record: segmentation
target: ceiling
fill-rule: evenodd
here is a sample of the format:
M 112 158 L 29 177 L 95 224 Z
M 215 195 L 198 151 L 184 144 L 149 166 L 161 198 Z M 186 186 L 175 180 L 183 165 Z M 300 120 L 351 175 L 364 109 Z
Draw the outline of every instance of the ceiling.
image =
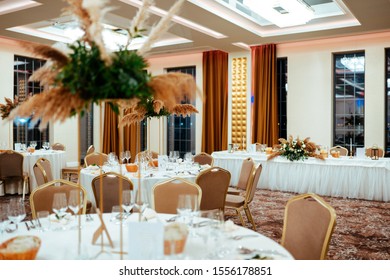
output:
M 315 10 L 315 18 L 303 25 L 281 28 L 268 22 L 243 5 L 241 0 L 186 0 L 168 33 L 163 36 L 159 46 L 152 49 L 151 54 L 158 55 L 170 53 L 195 52 L 218 49 L 228 52 L 241 51 L 251 45 L 257 45 L 269 43 L 282 43 L 334 37 L 390 31 L 390 0 L 304 0 L 307 4 Z M 47 28 L 69 24 L 73 19 L 63 14 L 63 9 L 67 4 L 61 0 L 38 0 L 34 1 L 22 0 L 0 0 L 0 36 L 5 37 L 48 44 L 52 44 L 58 39 L 60 35 L 51 34 Z M 116 28 L 125 28 L 129 26 L 131 20 L 137 12 L 140 0 L 111 0 L 109 5 L 117 8 L 105 18 L 105 23 Z M 155 0 L 156 7 L 161 10 L 153 10 L 147 24 L 152 27 L 160 18 L 159 11 L 167 11 L 173 4 L 175 0 Z M 2 7 L 10 3 L 22 2 L 24 1 L 31 2 L 30 7 L 19 11 L 1 12 Z M 335 6 L 340 10 L 335 12 Z M 190 25 L 198 24 L 194 27 Z M 36 35 L 32 35 L 35 31 Z

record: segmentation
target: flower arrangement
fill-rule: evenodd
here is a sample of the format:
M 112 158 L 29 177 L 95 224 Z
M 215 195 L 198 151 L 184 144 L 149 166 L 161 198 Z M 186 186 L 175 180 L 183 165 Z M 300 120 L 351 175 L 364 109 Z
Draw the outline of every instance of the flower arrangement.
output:
M 7 118 L 12 110 L 17 107 L 19 103 L 19 99 L 17 98 L 13 101 L 9 98 L 5 98 L 5 104 L 0 104 L 0 114 L 2 118 L 3 119 Z
M 41 118 L 40 128 L 44 129 L 49 121 L 63 121 L 67 118 L 87 110 L 92 103 L 108 102 L 117 114 L 122 111 L 126 113 L 120 121 L 121 127 L 148 117 L 158 117 L 173 114 L 180 114 L 184 116 L 198 112 L 192 104 L 180 104 L 183 99 L 191 100 L 198 91 L 194 80 L 191 75 L 180 73 L 171 73 L 152 77 L 146 70 L 148 64 L 144 56 L 152 47 L 153 43 L 168 30 L 172 18 L 178 11 L 185 0 L 177 0 L 169 11 L 151 30 L 146 41 L 141 48 L 135 51 L 127 50 L 132 39 L 143 36 L 145 22 L 149 16 L 148 10 L 154 4 L 154 0 L 144 0 L 127 31 L 128 35 L 127 45 L 121 46 L 118 52 L 111 52 L 105 46 L 102 34 L 104 28 L 102 23 L 105 14 L 112 9 L 107 6 L 108 0 L 66 0 L 70 6 L 65 11 L 76 16 L 84 35 L 74 43 L 67 46 L 66 51 L 55 46 L 37 45 L 29 43 L 21 44 L 29 51 L 39 57 L 47 60 L 46 64 L 38 70 L 29 79 L 33 81 L 39 81 L 44 88 L 43 92 L 36 94 L 17 106 L 10 106 L 9 102 L 5 105 L 0 104 L 2 109 L 1 114 L 2 118 L 29 117 L 33 114 L 33 119 Z
M 291 161 L 305 160 L 309 157 L 314 157 L 320 159 L 325 159 L 320 155 L 316 154 L 317 147 L 315 143 L 310 141 L 310 138 L 308 137 L 303 140 L 299 139 L 299 137 L 295 138 L 295 139 L 290 135 L 288 139 L 280 138 L 277 140 L 281 143 L 277 147 L 277 151 L 273 152 L 268 158 L 268 161 L 278 156 L 284 157 Z

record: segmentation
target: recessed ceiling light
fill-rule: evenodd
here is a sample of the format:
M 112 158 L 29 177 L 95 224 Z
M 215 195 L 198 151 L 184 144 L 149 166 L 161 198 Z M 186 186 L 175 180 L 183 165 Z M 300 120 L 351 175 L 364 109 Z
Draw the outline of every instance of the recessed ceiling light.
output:
M 25 0 L 2 0 L 4 1 L 0 1 L 0 15 L 6 14 L 25 9 L 31 8 L 37 6 L 42 5 L 42 4 L 35 1 Z
M 191 21 L 179 16 L 174 15 L 176 16 L 173 16 L 172 21 L 187 27 L 218 39 L 226 38 L 227 36 L 214 30 L 208 28 L 204 26 Z M 149 8 L 150 12 L 161 17 L 162 17 L 168 13 L 168 12 L 155 6 L 153 6 Z M 133 6 L 137 7 L 141 7 L 142 5 L 142 1 L 136 0 L 120 0 L 120 1 Z

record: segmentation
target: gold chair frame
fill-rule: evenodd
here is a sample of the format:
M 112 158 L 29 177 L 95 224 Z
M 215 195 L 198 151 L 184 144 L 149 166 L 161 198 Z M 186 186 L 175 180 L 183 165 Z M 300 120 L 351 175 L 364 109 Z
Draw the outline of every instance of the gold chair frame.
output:
M 47 162 L 51 165 L 50 161 L 48 159 L 44 158 L 39 158 L 34 165 L 33 169 L 36 165 L 42 173 L 43 174 L 44 182 L 44 183 L 48 183 L 49 182 L 47 173 L 45 169 L 41 163 L 42 162 Z
M 284 248 L 286 245 L 286 235 L 288 223 L 289 213 L 289 208 L 291 204 L 297 201 L 304 199 L 313 199 L 319 204 L 327 210 L 329 214 L 329 221 L 326 233 L 324 237 L 323 243 L 319 259 L 324 260 L 328 251 L 330 241 L 336 222 L 336 213 L 334 209 L 326 202 L 322 198 L 317 195 L 313 193 L 304 194 L 298 195 L 290 199 L 287 203 L 285 209 L 282 237 L 281 244 Z
M 196 162 L 195 158 L 199 156 L 202 157 L 206 157 L 211 159 L 211 163 L 210 166 L 213 166 L 214 164 L 214 158 L 209 154 L 205 152 L 201 152 L 199 153 L 195 155 L 194 155 L 193 159 L 194 157 L 194 162 Z
M 230 209 L 235 210 L 235 216 L 238 216 L 242 225 L 245 226 L 246 224 L 241 213 L 243 209 L 248 219 L 252 225 L 252 229 L 256 231 L 256 226 L 252 215 L 250 210 L 249 205 L 253 199 L 262 170 L 262 166 L 263 165 L 259 164 L 253 167 L 250 177 L 248 181 L 248 185 L 244 196 L 239 195 L 227 194 L 227 200 L 225 205 L 225 209 Z M 241 199 L 244 198 L 240 206 L 236 207 L 232 205 L 229 205 L 229 198 L 234 198 Z
M 373 147 L 369 147 L 371 148 L 366 148 L 365 151 L 365 155 L 368 157 L 372 157 L 372 151 Z M 377 148 L 378 150 L 378 156 L 379 158 L 383 158 L 385 153 L 384 151 L 385 150 L 379 147 Z
M 83 193 L 83 206 L 81 210 L 79 211 L 82 211 L 81 214 L 86 214 L 87 207 L 87 203 L 88 199 L 86 190 L 80 185 L 66 180 L 61 179 L 58 179 L 51 181 L 38 187 L 33 190 L 30 196 L 30 203 L 33 220 L 37 218 L 35 206 L 34 202 L 34 198 L 37 192 L 40 192 L 47 188 L 53 186 L 54 188 L 58 187 L 59 189 L 62 185 L 66 185 L 72 187 L 76 189 L 80 189 Z
M 337 145 L 338 146 L 331 147 L 329 150 L 330 154 L 333 151 L 340 152 L 340 155 L 343 156 L 348 156 L 349 153 L 347 148 Z
M 88 167 L 89 163 L 88 165 L 88 158 L 99 155 L 103 158 L 104 157 L 108 158 L 107 157 L 108 155 L 104 153 L 97 152 L 93 152 L 93 153 L 86 155 L 84 159 L 85 167 Z M 101 165 L 103 165 L 104 161 L 104 158 L 101 163 L 100 161 Z
M 151 195 L 151 202 L 150 202 L 153 209 L 155 210 L 155 189 L 165 185 L 165 184 L 176 181 L 179 181 L 184 184 L 192 186 L 196 188 L 198 192 L 198 208 L 200 207 L 202 196 L 202 190 L 198 184 L 197 186 L 197 184 L 179 177 L 176 177 L 169 179 L 155 184 L 152 188 Z

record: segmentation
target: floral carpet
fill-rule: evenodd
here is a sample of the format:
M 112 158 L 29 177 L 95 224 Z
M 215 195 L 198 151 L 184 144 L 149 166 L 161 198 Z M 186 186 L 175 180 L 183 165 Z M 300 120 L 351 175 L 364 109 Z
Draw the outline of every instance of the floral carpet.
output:
M 377 201 L 373 201 L 327 197 L 321 197 L 335 209 L 337 215 L 335 228 L 331 240 L 328 253 L 328 259 L 339 260 L 390 260 L 390 203 Z M 280 243 L 282 233 L 283 223 L 284 209 L 288 199 L 296 195 L 293 193 L 265 190 L 257 190 L 254 199 L 250 205 L 251 211 L 257 227 L 258 232 Z M 27 219 L 31 219 L 31 212 L 28 197 L 26 197 L 25 203 L 26 207 Z M 15 197 L 8 195 L 0 198 L 0 203 L 7 203 L 10 197 Z M 232 216 L 227 212 L 227 219 L 230 219 L 239 224 L 238 219 Z M 251 224 L 247 222 L 246 226 L 251 229 Z
M 331 197 L 321 197 L 336 210 L 336 224 L 329 247 L 328 255 L 328 259 L 339 260 L 390 260 L 390 203 L 386 202 L 339 198 Z M 289 198 L 298 195 L 293 193 L 264 190 L 257 190 L 254 199 L 250 205 L 251 212 L 256 224 L 258 232 L 274 240 L 279 243 L 281 239 L 282 234 L 284 211 L 285 206 Z M 239 223 L 237 217 L 227 217 L 234 221 Z M 248 222 L 246 226 L 250 228 L 251 224 Z

